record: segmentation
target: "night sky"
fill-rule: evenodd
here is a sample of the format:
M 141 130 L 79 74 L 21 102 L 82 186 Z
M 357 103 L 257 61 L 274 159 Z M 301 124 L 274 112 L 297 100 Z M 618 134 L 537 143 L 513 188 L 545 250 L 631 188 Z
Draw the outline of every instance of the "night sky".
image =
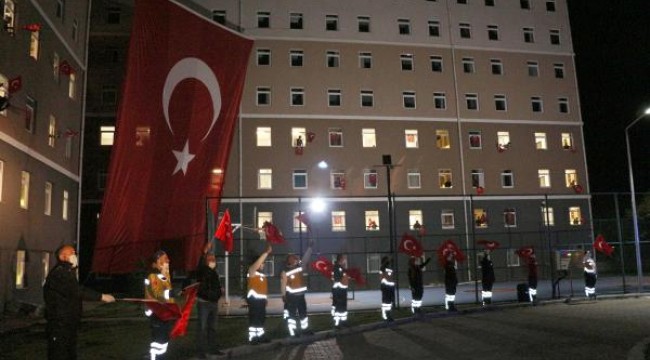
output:
M 625 127 L 643 113 L 650 105 L 650 0 L 568 0 L 577 73 L 584 127 L 590 187 L 592 192 L 629 192 L 628 170 L 625 143 Z M 650 116 L 646 116 L 630 129 L 630 135 L 636 192 L 650 191 L 650 143 L 646 140 L 650 135 Z

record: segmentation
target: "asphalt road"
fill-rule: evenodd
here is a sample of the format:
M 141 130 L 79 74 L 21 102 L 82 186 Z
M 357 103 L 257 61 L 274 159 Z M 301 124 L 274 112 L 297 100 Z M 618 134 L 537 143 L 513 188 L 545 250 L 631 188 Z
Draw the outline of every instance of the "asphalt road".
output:
M 481 310 L 450 315 L 443 312 L 430 313 L 423 319 L 387 326 L 380 326 L 368 331 L 344 330 L 331 337 L 326 337 L 314 342 L 307 342 L 278 346 L 261 346 L 258 351 L 244 355 L 246 359 L 254 360 L 345 359 L 416 359 L 449 360 L 480 359 L 573 359 L 577 360 L 616 359 L 638 360 L 645 359 L 646 344 L 650 339 L 650 298 L 645 297 L 606 299 L 591 302 L 579 301 L 528 306 L 499 307 L 489 311 Z

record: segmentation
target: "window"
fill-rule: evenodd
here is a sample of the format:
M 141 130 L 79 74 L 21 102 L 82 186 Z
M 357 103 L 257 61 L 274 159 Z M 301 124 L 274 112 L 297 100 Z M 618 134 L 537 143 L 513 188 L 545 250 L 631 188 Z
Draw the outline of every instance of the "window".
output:
M 478 95 L 476 94 L 465 94 L 466 106 L 467 110 L 478 110 L 479 106 L 478 101 Z
M 482 139 L 481 132 L 479 131 L 469 131 L 469 139 L 470 149 L 481 149 L 482 147 Z
M 495 5 L 495 0 L 485 0 L 484 2 L 485 6 L 487 6 L 494 7 Z
M 439 37 L 440 35 L 440 22 L 437 20 L 429 20 L 428 23 L 428 30 L 429 36 L 434 37 Z
M 527 43 L 534 43 L 534 29 L 529 27 L 524 27 L 523 30 L 524 42 Z
M 553 29 L 549 31 L 549 33 L 550 43 L 553 45 L 560 45 L 560 34 L 559 30 L 553 30 Z
M 68 96 L 71 100 L 76 98 L 76 75 L 75 73 L 71 73 L 68 77 L 69 78 L 68 85 Z
M 257 65 L 260 66 L 267 66 L 271 64 L 271 50 L 269 49 L 258 49 L 256 50 L 257 56 Z
M 561 113 L 569 113 L 569 102 L 568 98 L 563 97 L 559 97 L 561 98 L 558 98 L 558 111 Z
M 471 179 L 472 187 L 475 188 L 480 188 L 478 187 L 485 188 L 484 173 L 482 169 L 472 169 L 471 172 Z
M 367 90 L 362 90 L 360 94 L 361 103 L 361 107 L 373 107 L 374 105 L 374 98 L 373 91 Z
M 69 200 L 69 194 L 67 190 L 65 190 L 63 191 L 62 210 L 62 219 L 64 220 L 68 220 Z
M 97 173 L 97 189 L 99 190 L 103 190 L 105 189 L 108 176 L 108 173 L 104 171 L 101 171 Z
M 410 35 L 411 31 L 410 20 L 406 19 L 398 19 L 398 26 L 399 34 L 402 35 Z
M 303 29 L 303 14 L 301 13 L 290 13 L 290 29 Z
M 149 126 L 140 126 L 136 127 L 135 132 L 136 146 L 141 147 L 145 145 L 150 139 L 151 134 L 151 130 Z
M 438 174 L 439 182 L 439 186 L 441 189 L 445 189 L 452 188 L 453 186 L 452 177 L 452 173 L 451 169 L 439 169 Z
M 531 9 L 530 0 L 520 0 L 520 5 L 521 9 L 529 10 Z
M 422 211 L 420 210 L 409 210 L 409 229 L 412 230 L 417 230 L 418 227 L 418 223 L 420 227 L 422 223 L 423 225 L 423 218 Z
M 328 106 L 333 107 L 337 107 L 341 106 L 341 90 L 337 89 L 328 89 Z
M 368 254 L 367 256 L 367 260 L 366 269 L 368 274 L 374 273 L 378 273 L 380 272 L 381 260 L 381 254 L 375 254 Z
M 49 216 L 51 215 L 52 195 L 53 186 L 51 182 L 47 182 L 45 183 L 44 196 L 44 214 Z
M 272 189 L 272 169 L 259 169 L 258 172 L 258 189 Z
M 457 0 L 457 3 L 460 4 L 468 4 L 468 0 Z
M 570 133 L 562 133 L 561 136 L 561 140 L 562 148 L 566 150 L 570 150 L 573 149 L 573 143 L 572 134 Z
M 405 144 L 406 148 L 418 148 L 418 131 L 416 130 L 407 130 L 409 129 L 405 130 Z
M 27 262 L 26 255 L 26 250 L 16 250 L 16 254 L 15 285 L 16 289 L 23 289 L 27 288 L 27 281 L 26 260 Z
M 292 128 L 291 131 L 291 142 L 290 146 L 292 147 L 294 146 L 298 146 L 298 144 L 302 144 L 302 147 L 306 146 L 306 145 L 303 139 L 305 139 L 306 133 L 306 129 L 304 128 Z
M 554 67 L 554 72 L 555 78 L 560 79 L 564 79 L 565 77 L 565 68 L 563 63 L 556 63 L 552 66 Z
M 259 106 L 267 106 L 271 104 L 271 89 L 268 87 L 257 87 L 256 94 L 256 105 Z
M 462 62 L 463 70 L 464 73 L 474 73 L 475 71 L 475 66 L 474 59 L 472 58 L 462 58 Z
M 477 228 L 487 228 L 489 224 L 487 210 L 480 208 L 475 208 L 473 211 L 473 216 L 476 229 Z
M 303 106 L 304 104 L 304 89 L 302 88 L 291 88 L 290 91 L 290 96 L 291 106 Z
M 38 60 L 39 50 L 39 35 L 40 31 L 36 30 L 38 31 L 32 31 L 31 30 L 30 35 L 29 56 L 33 58 L 34 60 Z
M 346 186 L 345 172 L 342 170 L 333 170 L 330 174 L 331 183 L 331 187 L 332 189 L 336 189 L 345 190 Z
M 531 77 L 538 77 L 539 75 L 539 66 L 538 62 L 534 61 L 528 61 L 527 63 L 528 75 Z
M 531 97 L 531 105 L 532 111 L 538 113 L 543 111 L 543 103 L 540 97 Z
M 304 55 L 303 51 L 299 50 L 291 50 L 290 53 L 290 66 L 293 67 L 302 67 L 303 65 Z
M 488 35 L 488 39 L 492 41 L 498 41 L 499 39 L 499 33 L 498 26 L 496 25 L 488 25 L 487 30 Z
M 65 0 L 57 0 L 56 9 L 55 13 L 56 17 L 62 20 L 63 21 L 64 20 L 65 10 Z
M 4 21 L 5 31 L 11 34 L 14 34 L 16 23 L 15 18 L 15 5 L 14 0 L 6 0 L 4 3 L 4 7 L 2 15 L 2 20 Z
M 554 226 L 554 212 L 552 207 L 550 207 L 543 205 L 541 208 L 542 221 L 545 226 Z
M 362 33 L 366 33 L 370 32 L 370 18 L 366 16 L 358 16 L 357 19 L 358 27 L 358 31 Z
M 327 51 L 326 54 L 326 66 L 329 68 L 335 68 L 339 67 L 340 61 L 340 55 L 338 51 Z
M 550 170 L 546 169 L 540 169 L 538 170 L 538 174 L 539 184 L 540 188 L 551 188 Z
M 102 86 L 101 99 L 101 104 L 104 106 L 109 106 L 107 107 L 113 106 L 117 104 L 117 90 L 115 86 L 111 85 L 104 85 Z
M 584 222 L 581 215 L 581 211 L 580 207 L 569 207 L 569 221 L 572 226 L 580 225 Z
M 372 54 L 368 52 L 360 52 L 359 55 L 359 67 L 363 69 L 368 69 L 372 68 Z
M 212 10 L 212 20 L 220 24 L 225 25 L 226 23 L 226 11 L 224 10 Z
M 49 272 L 50 257 L 50 253 L 48 252 L 42 252 L 41 260 L 42 268 L 42 283 L 44 283 L 47 276 Z
M 495 110 L 500 111 L 507 111 L 507 103 L 506 96 L 504 95 L 494 95 Z
M 341 128 L 329 128 L 328 130 L 329 146 L 332 147 L 343 147 L 343 133 Z
M 326 30 L 329 31 L 338 31 L 338 16 L 336 15 L 326 15 Z
M 363 128 L 362 131 L 362 146 L 365 148 L 373 148 L 377 146 L 376 143 L 376 133 L 374 128 Z
M 400 56 L 401 66 L 401 70 L 404 71 L 412 71 L 413 69 L 413 55 L 411 54 L 403 54 Z
M 332 211 L 331 213 L 332 227 L 332 231 L 335 232 L 339 232 L 346 231 L 346 224 L 345 211 Z
M 468 39 L 471 38 L 471 25 L 468 23 L 460 23 L 459 25 L 460 37 Z
M 546 150 L 547 148 L 547 140 L 546 133 L 542 132 L 535 132 L 534 134 L 535 142 L 535 146 L 537 150 Z
M 514 178 L 512 170 L 504 170 L 501 174 L 501 182 L 502 188 L 513 188 L 514 186 Z
M 60 71 L 59 66 L 60 60 L 59 55 L 55 52 L 53 55 L 52 60 L 52 65 L 53 77 L 58 83 L 60 76 Z
M 22 170 L 21 175 L 21 179 L 20 196 L 19 200 L 20 206 L 23 209 L 28 209 L 29 205 L 29 199 L 30 177 L 30 173 Z
M 501 60 L 497 59 L 492 59 L 490 60 L 491 68 L 491 73 L 494 75 L 503 75 L 503 64 Z
M 517 225 L 517 221 L 516 212 L 514 208 L 506 208 L 503 213 L 504 225 L 504 227 L 516 227 Z
M 547 0 L 546 3 L 546 10 L 549 12 L 555 12 L 556 10 L 556 5 L 555 0 Z
M 450 149 L 450 140 L 449 131 L 447 130 L 436 130 L 436 145 L 438 149 Z
M 100 126 L 100 145 L 103 146 L 111 146 L 114 144 L 115 126 Z
M 433 97 L 434 105 L 435 109 L 444 110 L 446 109 L 446 94 L 443 92 L 434 92 Z
M 365 213 L 365 218 L 366 230 L 369 231 L 378 231 L 380 230 L 379 225 L 379 211 L 375 210 L 366 210 Z
M 377 171 L 372 169 L 365 169 L 364 172 L 364 188 L 367 189 L 376 189 L 377 187 Z
M 417 189 L 421 188 L 421 177 L 420 173 L 418 169 L 408 169 L 407 172 L 407 187 L 410 189 Z
M 518 254 L 517 253 L 517 249 L 507 249 L 506 256 L 507 266 L 510 267 L 519 267 L 520 265 L 520 258 Z
M 0 160 L 0 202 L 2 202 L 3 198 L 3 188 L 4 170 L 4 161 Z
M 441 212 L 441 219 L 442 229 L 454 229 L 455 227 L 454 210 L 444 209 Z
M 412 109 L 416 108 L 416 96 L 415 92 L 409 91 L 405 91 L 402 93 L 403 101 L 403 107 L 408 109 Z
M 307 189 L 308 185 L 308 178 L 307 171 L 305 170 L 294 170 L 293 173 L 293 188 L 296 189 Z
M 271 127 L 257 127 L 256 133 L 257 145 L 259 147 L 268 147 L 272 146 L 272 132 Z
M 510 148 L 511 144 L 510 138 L 509 136 L 509 132 L 505 131 L 498 131 L 497 134 L 497 146 L 499 150 L 504 150 Z
M 118 7 L 108 7 L 106 11 L 106 23 L 108 24 L 115 25 L 120 24 L 121 20 L 121 9 Z
M 257 13 L 257 20 L 258 28 L 269 28 L 270 26 L 270 12 L 260 11 L 258 12 Z
M 273 214 L 272 212 L 260 211 L 257 215 L 257 228 L 262 229 L 262 228 L 265 222 L 273 223 Z M 260 234 L 264 234 L 264 233 L 263 229 Z
M 48 146 L 53 147 L 55 147 L 57 135 L 56 124 L 56 118 L 52 115 L 49 116 L 48 135 Z
M 578 185 L 577 173 L 575 169 L 566 169 L 565 172 L 565 186 L 570 188 L 575 186 Z
M 431 67 L 431 71 L 434 72 L 442 72 L 443 70 L 443 61 L 441 56 L 430 56 Z

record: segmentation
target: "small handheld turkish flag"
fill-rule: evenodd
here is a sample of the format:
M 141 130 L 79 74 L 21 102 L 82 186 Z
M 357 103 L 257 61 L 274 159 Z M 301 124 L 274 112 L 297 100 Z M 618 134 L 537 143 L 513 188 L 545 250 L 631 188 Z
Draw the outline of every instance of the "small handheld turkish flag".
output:
M 285 243 L 285 239 L 282 233 L 276 226 L 271 223 L 267 221 L 265 221 L 263 225 L 263 229 L 265 234 L 266 240 L 274 244 L 281 244 Z
M 439 247 L 437 251 L 439 263 L 443 266 L 447 263 L 447 257 L 451 254 L 453 254 L 454 260 L 460 262 L 465 260 L 465 256 L 461 249 L 451 240 L 449 239 L 442 243 Z
M 423 250 L 422 246 L 418 240 L 414 237 L 407 233 L 404 233 L 401 239 L 399 246 L 399 251 L 411 256 L 419 257 L 423 255 Z
M 233 237 L 231 217 L 228 209 L 227 208 L 223 216 L 215 233 L 215 237 L 219 239 L 219 240 L 223 242 L 224 250 L 230 253 L 233 251 Z
M 608 243 L 607 242 L 602 234 L 599 234 L 596 238 L 594 244 L 594 248 L 598 251 L 603 253 L 610 257 L 614 250 L 614 249 L 612 245 Z
M 325 277 L 329 279 L 332 275 L 333 265 L 331 261 L 323 256 L 319 256 L 315 261 L 311 263 L 311 267 L 316 271 L 320 273 Z
M 515 252 L 518 256 L 525 259 L 529 258 L 533 253 L 534 255 L 534 248 L 531 246 L 524 246 L 515 251 Z

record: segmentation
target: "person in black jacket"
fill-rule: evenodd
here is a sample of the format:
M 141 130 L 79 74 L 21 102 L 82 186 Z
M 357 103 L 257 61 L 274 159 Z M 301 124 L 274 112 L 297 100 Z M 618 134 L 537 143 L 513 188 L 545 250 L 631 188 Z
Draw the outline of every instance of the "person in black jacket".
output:
M 63 245 L 56 251 L 57 263 L 47 276 L 44 286 L 45 316 L 47 322 L 46 330 L 48 345 L 47 349 L 48 359 L 76 359 L 77 334 L 80 322 L 82 307 L 82 300 L 112 302 L 116 300 L 112 295 L 99 293 L 92 290 L 79 286 L 77 276 L 78 261 L 74 247 L 70 245 Z
M 197 269 L 197 278 L 199 282 L 197 294 L 198 323 L 199 331 L 197 339 L 198 354 L 199 358 L 205 358 L 207 354 L 223 355 L 222 351 L 215 349 L 211 349 L 210 340 L 215 338 L 216 334 L 218 314 L 218 302 L 222 294 L 222 289 L 218 272 L 216 258 L 214 254 L 208 253 L 213 243 L 209 242 L 204 249 L 204 254 Z
M 412 313 L 418 315 L 421 313 L 422 300 L 423 294 L 423 269 L 431 259 L 431 258 L 426 259 L 426 261 L 422 261 L 423 257 L 418 257 L 412 256 L 409 260 L 408 277 L 412 295 L 411 308 Z
M 447 254 L 445 261 L 444 267 L 445 273 L 445 307 L 447 311 L 454 312 L 458 310 L 455 306 L 455 299 L 458 281 L 456 271 L 456 267 L 455 252 L 452 251 Z
M 493 285 L 495 281 L 495 275 L 494 270 L 493 263 L 490 256 L 491 250 L 486 248 L 483 256 L 480 263 L 481 264 L 482 278 L 482 305 L 485 306 L 492 304 L 492 293 Z

